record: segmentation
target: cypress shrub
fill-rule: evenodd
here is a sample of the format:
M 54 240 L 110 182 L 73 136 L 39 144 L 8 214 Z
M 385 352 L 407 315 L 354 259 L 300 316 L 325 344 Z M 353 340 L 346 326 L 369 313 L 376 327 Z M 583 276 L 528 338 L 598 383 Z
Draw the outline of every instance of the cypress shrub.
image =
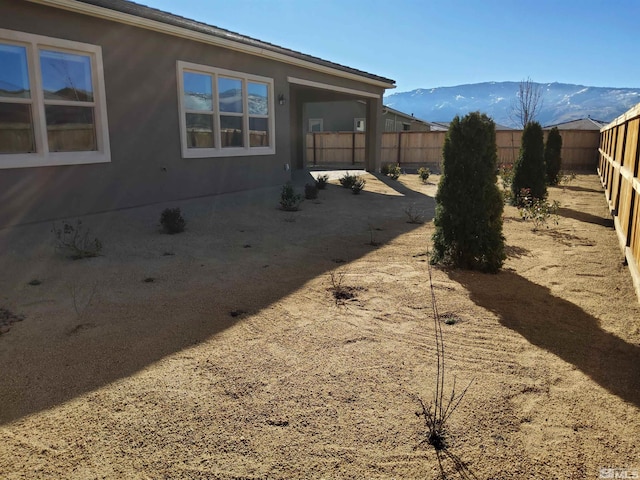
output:
M 561 160 L 562 138 L 557 127 L 553 127 L 549 133 L 545 147 L 544 154 L 544 159 L 546 167 L 546 176 L 548 185 L 556 185 L 559 183 L 559 179 L 561 168 Z
M 544 160 L 544 140 L 542 128 L 538 122 L 529 122 L 525 127 L 523 132 L 520 152 L 519 156 L 514 165 L 514 174 L 512 186 L 512 197 L 515 204 L 519 204 L 520 193 L 522 189 L 529 189 L 530 194 L 533 198 L 540 199 L 546 198 L 546 172 Z
M 495 123 L 487 116 L 478 112 L 473 112 L 461 119 L 457 115 L 451 124 L 444 143 L 442 173 L 436 197 L 435 231 L 433 235 L 434 250 L 431 257 L 431 263 L 441 263 L 459 268 L 472 269 L 495 273 L 502 265 L 505 258 L 502 226 L 503 200 L 497 184 L 497 157 Z

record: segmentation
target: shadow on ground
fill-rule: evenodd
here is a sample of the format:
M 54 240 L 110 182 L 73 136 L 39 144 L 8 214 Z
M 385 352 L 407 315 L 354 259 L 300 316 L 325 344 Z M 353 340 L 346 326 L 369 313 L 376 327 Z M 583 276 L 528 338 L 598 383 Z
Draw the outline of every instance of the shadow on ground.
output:
M 495 313 L 503 325 L 519 333 L 532 344 L 544 349 L 573 365 L 607 390 L 626 401 L 640 408 L 640 347 L 630 344 L 600 328 L 598 320 L 574 304 L 552 295 L 547 288 L 533 283 L 512 272 L 504 271 L 496 275 L 485 275 L 473 272 L 451 271 L 449 277 L 467 288 L 474 303 Z M 504 294 L 506 284 L 510 295 Z
M 138 235 L 139 223 L 130 219 L 123 222 L 121 215 L 139 215 L 134 211 L 91 217 L 93 225 L 105 218 L 117 219 L 114 225 L 105 221 L 101 229 L 109 234 L 104 257 L 75 262 L 51 259 L 51 255 L 43 255 L 52 279 L 29 292 L 33 299 L 18 305 L 27 318 L 6 335 L 0 337 L 0 425 L 59 404 L 133 374 L 166 357 L 200 343 L 240 322 L 248 315 L 257 313 L 298 289 L 310 280 L 336 268 L 336 260 L 350 262 L 371 252 L 372 247 L 366 244 L 368 221 L 385 226 L 376 236 L 381 245 L 418 227 L 407 223 L 402 208 L 419 199 L 421 204 L 433 212 L 434 199 L 409 189 L 407 198 L 368 192 L 355 196 L 337 187 L 332 187 L 315 202 L 305 202 L 302 212 L 290 213 L 278 211 L 275 207 L 280 189 L 206 198 L 180 203 L 183 211 L 190 219 L 185 237 L 179 238 L 145 230 L 145 236 Z M 31 251 L 20 238 L 21 227 L 0 231 L 0 245 L 7 254 L 0 258 L 0 268 L 5 272 L 4 289 L 0 301 L 11 301 L 10 292 L 24 287 L 33 273 L 28 271 Z M 94 303 L 84 313 L 82 302 L 75 319 L 69 297 L 60 278 L 65 274 L 88 287 L 95 281 L 99 286 Z M 130 274 L 134 265 L 156 266 L 159 256 L 163 265 L 155 282 L 144 283 L 140 274 Z M 125 254 L 120 242 L 138 247 L 135 254 Z M 200 250 L 194 252 L 186 250 L 185 240 L 199 244 Z M 164 244 L 173 241 L 174 250 L 166 257 Z M 62 285 L 57 293 L 47 290 L 54 281 Z M 9 279 L 9 268 L 26 270 Z M 243 217 L 238 209 L 248 205 L 250 214 Z M 24 267 L 14 251 L 21 249 Z M 232 240 L 222 243 L 221 235 L 230 235 Z M 107 277 L 116 279 L 115 285 L 105 283 Z M 196 204 L 203 211 L 196 216 Z M 267 233 L 260 226 L 272 226 Z M 147 215 L 141 218 L 152 224 Z M 207 229 L 198 227 L 208 222 Z
M 563 190 L 578 192 L 595 193 L 599 193 L 603 194 L 604 193 L 604 189 L 594 189 L 578 186 L 569 185 L 560 187 Z
M 595 215 L 589 213 L 583 212 L 568 208 L 560 207 L 557 214 L 563 217 L 577 220 L 582 222 L 589 223 L 606 227 L 610 228 L 614 228 L 614 222 L 612 218 L 607 218 Z

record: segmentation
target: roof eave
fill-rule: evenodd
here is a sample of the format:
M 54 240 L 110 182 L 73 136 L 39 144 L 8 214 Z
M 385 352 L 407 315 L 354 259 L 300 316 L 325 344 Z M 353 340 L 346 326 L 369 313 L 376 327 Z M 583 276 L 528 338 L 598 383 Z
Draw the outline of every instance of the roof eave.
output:
M 80 2 L 76 0 L 28 0 L 30 2 L 117 22 L 174 36 L 212 45 L 293 65 L 334 76 L 357 81 L 381 88 L 388 89 L 396 88 L 392 80 L 388 82 L 381 79 L 377 79 L 306 60 L 260 47 L 246 44 L 177 26 L 87 3 Z

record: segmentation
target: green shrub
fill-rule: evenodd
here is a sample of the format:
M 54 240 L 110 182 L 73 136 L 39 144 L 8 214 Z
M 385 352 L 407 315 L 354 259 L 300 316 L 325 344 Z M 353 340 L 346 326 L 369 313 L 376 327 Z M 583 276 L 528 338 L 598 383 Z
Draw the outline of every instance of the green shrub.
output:
M 294 188 L 291 183 L 286 183 L 283 187 L 281 191 L 280 200 L 280 209 L 287 211 L 297 211 L 299 208 L 303 200 L 303 195 L 296 193 Z
M 366 180 L 362 178 L 358 177 L 355 181 L 351 188 L 353 194 L 358 194 L 363 190 L 366 183 Z
M 325 189 L 329 179 L 329 175 L 325 174 L 317 177 L 316 181 L 316 185 L 319 190 L 323 190 Z
M 175 234 L 180 233 L 184 231 L 186 226 L 186 222 L 182 216 L 180 208 L 167 208 L 161 212 L 160 223 L 162 227 L 164 232 L 168 234 Z
M 550 131 L 547 140 L 544 151 L 544 160 L 546 168 L 546 175 L 547 185 L 557 186 L 560 180 L 561 161 L 562 138 L 557 127 L 553 127 Z
M 357 176 L 353 175 L 348 172 L 347 172 L 339 179 L 339 183 L 345 188 L 351 189 L 357 180 Z
M 529 189 L 534 198 L 542 199 L 546 198 L 546 171 L 544 161 L 544 141 L 542 128 L 538 122 L 530 122 L 525 127 L 523 132 L 520 152 L 519 156 L 514 165 L 514 171 L 513 182 L 511 188 L 513 196 L 513 201 L 517 202 L 519 198 L 519 194 L 522 189 Z
M 486 115 L 474 111 L 463 118 L 456 116 L 450 125 L 443 147 L 443 168 L 436 197 L 435 231 L 433 235 L 433 249 L 431 263 L 441 263 L 457 267 L 497 273 L 505 258 L 502 226 L 503 200 L 497 184 L 497 154 L 495 130 L 495 123 Z
M 387 176 L 391 177 L 392 179 L 397 180 L 402 173 L 402 170 L 399 164 L 383 164 L 381 168 L 381 174 Z
M 316 199 L 318 196 L 318 188 L 317 183 L 313 183 L 315 184 L 305 184 L 305 198 L 308 199 Z
M 423 184 L 426 184 L 431 173 L 429 169 L 425 167 L 420 167 L 417 171 L 417 173 L 419 177 Z
M 388 176 L 394 180 L 397 180 L 402 173 L 402 170 L 398 163 L 394 165 L 389 165 L 388 172 Z
M 55 237 L 55 245 L 56 249 L 66 256 L 74 260 L 99 256 L 102 249 L 102 242 L 97 238 L 91 238 L 89 230 L 84 228 L 81 220 L 77 220 L 76 225 L 74 226 L 64 221 L 61 227 L 55 224 L 51 227 Z

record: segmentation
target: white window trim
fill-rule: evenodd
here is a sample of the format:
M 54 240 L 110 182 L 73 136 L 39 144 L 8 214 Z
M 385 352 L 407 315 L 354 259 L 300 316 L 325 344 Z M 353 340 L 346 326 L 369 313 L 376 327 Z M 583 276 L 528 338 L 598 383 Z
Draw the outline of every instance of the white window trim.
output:
M 308 125 L 308 131 L 311 133 L 315 131 L 312 128 L 314 124 L 319 124 L 320 128 L 319 132 L 323 132 L 324 131 L 323 126 L 323 118 L 309 118 Z
M 364 118 L 354 118 L 354 125 L 353 130 L 357 132 L 365 132 L 366 130 L 366 119 Z M 363 130 L 359 130 L 357 127 L 359 122 L 362 122 L 364 126 L 364 128 Z
M 272 155 L 276 154 L 275 143 L 275 117 L 274 82 L 271 78 L 254 75 L 188 62 L 177 61 L 177 76 L 180 135 L 182 158 L 198 158 L 243 156 Z M 212 99 L 214 104 L 213 117 L 215 146 L 211 148 L 188 148 L 187 143 L 186 110 L 184 104 L 184 94 L 183 75 L 184 71 L 212 75 L 214 79 L 213 84 Z M 262 115 L 250 115 L 248 111 L 248 95 L 247 82 L 253 82 L 267 84 L 268 92 L 268 115 L 269 147 L 249 147 L 249 117 L 266 118 Z M 238 114 L 219 112 L 217 89 L 217 80 L 218 76 L 242 80 L 243 102 L 243 114 Z M 244 147 L 222 147 L 220 140 L 220 114 L 234 116 L 241 116 L 243 120 L 243 141 Z
M 0 42 L 27 47 L 27 65 L 32 99 L 18 102 L 31 104 L 36 151 L 32 153 L 22 153 L 0 154 L 0 169 L 100 163 L 107 163 L 111 161 L 104 78 L 104 72 L 101 47 L 99 46 L 10 30 L 0 29 Z M 45 103 L 38 54 L 38 48 L 50 48 L 64 52 L 90 56 L 94 99 L 94 115 L 97 150 L 80 152 L 50 152 L 48 148 L 46 122 L 44 107 Z

